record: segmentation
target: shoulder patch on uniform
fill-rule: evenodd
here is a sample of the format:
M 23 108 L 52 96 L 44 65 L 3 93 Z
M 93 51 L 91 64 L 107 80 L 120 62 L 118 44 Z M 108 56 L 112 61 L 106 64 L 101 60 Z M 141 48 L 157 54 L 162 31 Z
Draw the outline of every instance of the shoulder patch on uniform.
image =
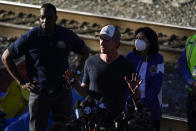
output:
M 160 63 L 162 64 L 158 64 L 157 66 L 158 70 L 157 68 L 157 73 L 162 72 L 160 73 L 164 73 L 164 63 Z
M 60 41 L 57 42 L 57 47 L 60 48 L 65 48 L 66 45 L 65 42 L 60 40 Z

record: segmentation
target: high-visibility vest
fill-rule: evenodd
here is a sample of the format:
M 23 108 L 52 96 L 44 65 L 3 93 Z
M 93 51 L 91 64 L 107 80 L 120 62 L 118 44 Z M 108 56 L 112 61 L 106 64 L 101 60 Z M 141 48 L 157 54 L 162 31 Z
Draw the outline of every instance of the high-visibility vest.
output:
M 196 34 L 194 35 L 189 37 L 186 42 L 185 49 L 186 47 L 186 52 L 187 64 L 191 74 L 192 74 L 192 76 L 196 81 Z M 191 87 L 190 90 L 191 91 L 192 91 Z

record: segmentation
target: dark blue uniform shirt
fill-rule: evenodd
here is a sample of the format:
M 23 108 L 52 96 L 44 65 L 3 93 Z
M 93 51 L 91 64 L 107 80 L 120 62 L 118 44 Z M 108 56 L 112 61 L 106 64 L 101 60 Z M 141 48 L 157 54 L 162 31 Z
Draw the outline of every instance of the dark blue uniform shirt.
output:
M 45 35 L 40 26 L 38 26 L 34 28 L 25 34 L 23 35 L 8 47 L 9 52 L 10 52 L 13 57 L 14 58 L 18 58 L 22 56 L 23 55 L 25 55 L 26 64 L 27 68 L 27 72 L 28 76 L 31 81 L 35 81 L 39 86 L 37 87 L 45 87 L 50 90 L 54 90 L 60 87 L 61 87 L 63 81 L 64 81 L 62 76 L 65 70 L 69 68 L 68 63 L 68 57 L 69 53 L 71 50 L 77 53 L 79 53 L 84 44 L 84 42 L 80 39 L 79 39 L 77 35 L 70 30 L 67 29 L 60 26 L 56 25 L 56 30 L 54 35 L 49 37 Z

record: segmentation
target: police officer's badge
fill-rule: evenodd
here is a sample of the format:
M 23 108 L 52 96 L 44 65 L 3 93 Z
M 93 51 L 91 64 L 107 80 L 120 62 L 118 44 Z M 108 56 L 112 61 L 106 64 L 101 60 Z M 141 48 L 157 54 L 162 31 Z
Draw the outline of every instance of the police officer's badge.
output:
M 65 42 L 60 40 L 60 41 L 57 42 L 57 47 L 60 48 L 65 48 L 66 45 Z
M 150 72 L 153 74 L 155 74 L 157 71 L 157 66 L 156 65 L 152 65 L 150 68 Z

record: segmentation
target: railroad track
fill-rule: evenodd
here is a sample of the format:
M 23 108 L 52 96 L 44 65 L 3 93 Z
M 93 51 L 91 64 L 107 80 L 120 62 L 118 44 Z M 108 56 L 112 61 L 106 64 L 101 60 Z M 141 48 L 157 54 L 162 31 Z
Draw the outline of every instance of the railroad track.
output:
M 187 27 L 183 27 L 165 24 L 156 23 L 152 22 L 145 22 L 137 20 L 102 16 L 89 13 L 84 13 L 73 11 L 57 9 L 58 20 L 59 19 L 58 23 L 66 27 L 71 29 L 77 33 L 87 44 L 92 50 L 97 51 L 99 50 L 98 38 L 95 37 L 95 34 L 99 32 L 101 27 L 107 24 L 112 24 L 117 26 L 120 28 L 122 37 L 121 45 L 119 50 L 120 54 L 124 55 L 131 51 L 133 47 L 134 43 L 133 38 L 134 40 L 134 32 L 137 28 L 147 26 L 153 28 L 157 32 L 159 36 L 160 46 L 160 53 L 162 53 L 166 62 L 172 63 L 176 63 L 179 57 L 183 50 L 183 48 L 179 49 L 180 48 L 176 48 L 179 44 L 182 48 L 185 42 L 185 38 L 188 36 L 196 33 L 196 28 Z M 1 11 L 0 12 L 7 11 L 11 17 L 2 18 L 2 20 L 6 22 L 5 19 L 10 20 L 14 19 L 16 17 L 12 17 L 12 14 L 16 14 L 22 19 L 26 19 L 28 17 L 32 17 L 33 21 L 38 24 L 39 10 L 40 6 L 30 5 L 18 3 L 4 1 L 0 1 L 0 7 Z M 1 22 L 1 29 L 3 30 L 0 35 L 8 35 L 13 36 L 17 34 L 17 36 L 21 34 L 19 29 L 15 32 L 11 32 L 8 28 L 12 27 L 17 28 L 16 26 L 8 25 L 7 27 Z M 14 22 L 14 24 L 19 24 L 24 25 L 25 23 L 23 20 L 18 22 Z M 178 37 L 174 43 L 178 45 L 176 46 L 173 44 L 169 45 L 174 41 L 172 41 L 174 37 Z M 31 23 L 27 19 L 26 23 Z M 26 28 L 29 27 L 24 27 L 24 32 Z M 167 46 L 164 46 L 165 42 Z M 26 13 L 26 18 L 24 17 Z
M 73 25 L 68 28 L 75 30 L 79 37 L 83 39 L 88 46 L 89 46 L 91 50 L 95 51 L 99 51 L 99 42 L 97 36 L 96 38 L 94 32 L 99 32 L 101 27 L 107 24 L 112 24 L 117 26 L 121 29 L 121 33 L 126 32 L 127 29 L 131 29 L 133 33 L 137 28 L 147 26 L 153 28 L 157 33 L 166 34 L 170 38 L 175 35 L 181 37 L 186 37 L 196 33 L 196 28 L 186 27 L 182 27 L 171 25 L 157 23 L 151 22 L 144 22 L 136 20 L 130 19 L 126 19 L 110 17 L 102 16 L 88 13 L 84 13 L 73 11 L 64 10 L 58 9 L 57 14 L 60 20 L 68 21 L 83 23 L 84 25 L 84 21 L 90 23 L 91 25 L 95 24 L 95 20 L 99 24 L 96 29 L 89 31 L 90 30 L 84 31 L 78 31 Z M 39 6 L 30 5 L 10 2 L 0 1 L 0 10 L 11 11 L 17 14 L 23 13 L 27 14 L 31 14 L 37 16 L 39 15 Z M 33 27 L 25 25 L 19 25 L 11 23 L 0 22 L 0 36 L 11 37 L 18 37 Z M 161 125 L 161 129 L 164 131 L 187 131 L 187 124 L 186 119 L 179 118 L 168 116 L 164 116 Z M 172 48 L 167 46 L 161 45 L 160 48 L 160 53 L 162 53 L 166 62 L 172 63 L 176 63 L 184 48 Z M 134 46 L 133 41 L 130 40 L 132 36 L 127 39 L 123 39 L 121 42 L 121 45 L 118 52 L 124 55 L 131 51 Z

